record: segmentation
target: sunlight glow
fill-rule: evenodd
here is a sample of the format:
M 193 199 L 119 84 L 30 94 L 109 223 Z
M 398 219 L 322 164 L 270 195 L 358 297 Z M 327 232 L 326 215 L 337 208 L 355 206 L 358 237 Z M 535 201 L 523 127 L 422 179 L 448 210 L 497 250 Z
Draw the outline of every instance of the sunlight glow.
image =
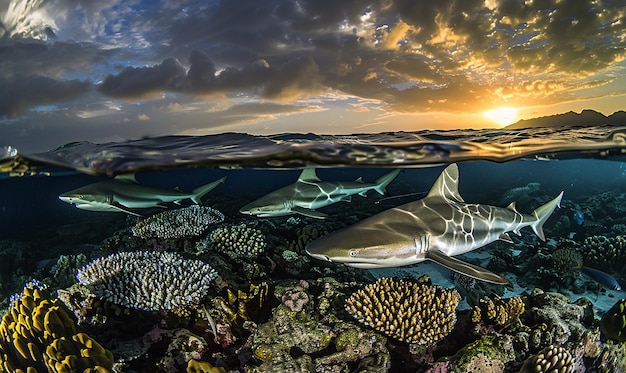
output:
M 504 108 L 500 108 L 492 110 L 484 111 L 483 114 L 484 117 L 496 123 L 501 126 L 505 126 L 513 123 L 517 120 L 518 114 L 518 110 L 514 108 L 506 107 L 502 107 Z

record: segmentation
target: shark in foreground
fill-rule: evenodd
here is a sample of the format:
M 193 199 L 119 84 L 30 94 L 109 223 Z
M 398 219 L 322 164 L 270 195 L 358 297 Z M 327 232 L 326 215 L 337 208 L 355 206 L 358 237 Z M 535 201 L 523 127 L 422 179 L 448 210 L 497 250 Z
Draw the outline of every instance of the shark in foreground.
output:
M 451 164 L 442 172 L 425 198 L 384 211 L 355 224 L 316 240 L 306 246 L 307 253 L 314 258 L 339 263 L 358 268 L 383 268 L 409 265 L 427 260 L 432 260 L 452 270 L 477 279 L 498 284 L 510 284 L 507 280 L 494 273 L 454 258 L 453 256 L 477 249 L 497 240 L 512 242 L 508 232 L 513 232 L 520 235 L 520 229 L 529 226 L 540 239 L 546 241 L 542 226 L 562 200 L 563 191 L 555 198 L 528 214 L 517 212 L 514 202 L 505 208 L 488 205 L 466 203 L 458 192 L 459 171 L 456 164 Z
M 60 200 L 74 205 L 79 209 L 95 211 L 124 212 L 131 215 L 143 216 L 132 211 L 132 209 L 163 207 L 162 203 L 172 202 L 178 204 L 186 198 L 197 204 L 201 204 L 202 197 L 227 180 L 226 176 L 197 188 L 190 192 L 184 192 L 176 190 L 168 190 L 141 185 L 136 181 L 134 173 L 127 175 L 118 175 L 114 179 L 90 184 L 59 195 Z
M 373 183 L 365 183 L 359 178 L 353 182 L 331 182 L 321 181 L 317 176 L 314 168 L 308 168 L 303 170 L 295 183 L 276 190 L 248 204 L 240 209 L 240 213 L 260 217 L 271 217 L 298 214 L 313 218 L 324 219 L 328 215 L 314 210 L 342 201 L 350 202 L 352 195 L 358 194 L 365 197 L 369 190 L 374 190 L 384 196 L 386 186 L 399 174 L 400 170 L 394 170 L 382 176 Z

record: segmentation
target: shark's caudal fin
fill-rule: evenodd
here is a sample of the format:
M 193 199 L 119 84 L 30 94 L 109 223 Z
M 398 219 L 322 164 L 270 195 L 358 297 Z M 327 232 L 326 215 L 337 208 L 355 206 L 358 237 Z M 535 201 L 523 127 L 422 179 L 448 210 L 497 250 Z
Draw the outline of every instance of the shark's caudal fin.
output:
M 401 171 L 400 169 L 396 169 L 382 176 L 375 181 L 376 186 L 373 189 L 381 195 L 384 195 L 386 191 L 386 187 L 390 184 Z
M 192 195 L 190 198 L 193 202 L 197 204 L 201 204 L 201 199 L 208 193 L 218 186 L 222 184 L 226 180 L 227 176 L 223 177 L 210 183 L 204 185 L 197 188 L 192 191 Z
M 531 214 L 537 219 L 531 226 L 535 234 L 543 241 L 545 241 L 545 235 L 543 231 L 543 225 L 558 205 L 560 208 L 560 203 L 563 195 L 563 191 L 559 195 L 552 200 L 534 210 Z

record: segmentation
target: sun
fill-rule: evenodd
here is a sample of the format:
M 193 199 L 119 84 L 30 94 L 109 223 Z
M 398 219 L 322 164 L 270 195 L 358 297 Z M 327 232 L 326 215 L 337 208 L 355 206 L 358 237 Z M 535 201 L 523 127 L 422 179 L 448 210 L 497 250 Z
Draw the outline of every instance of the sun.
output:
M 507 107 L 497 108 L 499 109 L 488 110 L 483 112 L 483 116 L 488 119 L 496 123 L 501 126 L 505 126 L 513 123 L 516 121 L 518 114 L 518 110 L 514 108 Z

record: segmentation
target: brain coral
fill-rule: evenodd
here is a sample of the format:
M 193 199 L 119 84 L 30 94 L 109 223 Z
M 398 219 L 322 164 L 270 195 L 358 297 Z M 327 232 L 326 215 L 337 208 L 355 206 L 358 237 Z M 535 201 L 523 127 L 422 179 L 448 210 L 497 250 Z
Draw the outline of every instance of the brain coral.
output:
M 165 211 L 154 215 L 140 221 L 132 229 L 134 235 L 146 239 L 152 238 L 167 239 L 175 239 L 187 237 L 195 237 L 200 235 L 207 230 L 210 225 L 222 222 L 225 216 L 219 211 L 206 206 L 193 205 L 185 208 Z
M 525 362 L 519 373 L 572 373 L 574 370 L 575 361 L 569 351 L 562 347 L 558 346 L 549 346 L 540 351 L 537 355 L 530 358 Z
M 234 259 L 240 257 L 255 258 L 265 250 L 266 245 L 265 238 L 262 232 L 257 229 L 249 228 L 244 224 L 225 227 L 220 227 L 214 230 L 209 236 L 209 240 L 214 248 Z
M 217 276 L 216 271 L 203 261 L 186 259 L 176 253 L 139 251 L 140 252 L 122 252 L 99 258 L 88 264 L 78 271 L 77 278 L 79 282 L 89 287 L 94 294 L 101 297 L 110 302 L 127 307 L 148 310 L 167 310 L 183 307 L 193 303 L 198 303 L 212 286 L 212 282 Z
M 113 364 L 113 355 L 94 340 L 84 333 L 76 333 L 76 325 L 70 315 L 63 307 L 57 298 L 52 298 L 46 290 L 40 289 L 38 283 L 25 286 L 23 293 L 14 298 L 7 314 L 5 314 L 0 325 L 0 372 L 108 372 Z
M 434 344 L 448 334 L 452 329 L 456 321 L 455 309 L 461 297 L 456 290 L 450 290 L 422 281 L 417 282 L 390 278 L 381 278 L 374 283 L 368 285 L 354 293 L 346 301 L 346 310 L 360 322 L 393 338 L 410 343 L 423 344 Z

